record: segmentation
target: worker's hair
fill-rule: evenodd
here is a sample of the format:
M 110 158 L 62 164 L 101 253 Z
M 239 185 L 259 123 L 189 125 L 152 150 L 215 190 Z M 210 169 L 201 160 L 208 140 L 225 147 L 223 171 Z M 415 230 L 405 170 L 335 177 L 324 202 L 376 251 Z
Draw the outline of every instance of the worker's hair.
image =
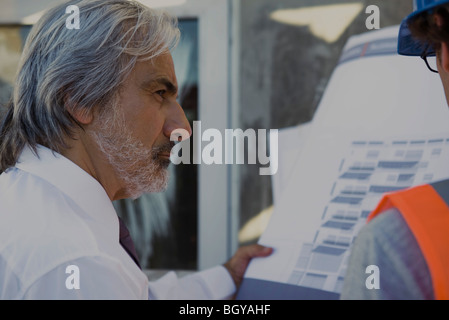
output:
M 408 27 L 412 34 L 412 36 L 419 40 L 424 44 L 428 44 L 432 46 L 436 51 L 438 51 L 442 42 L 449 43 L 449 4 L 444 4 L 424 13 L 420 14 L 414 18 L 408 23 Z M 438 14 L 442 17 L 443 25 L 439 27 L 436 23 L 434 18 L 434 14 Z
M 77 126 L 81 126 L 71 114 L 90 114 L 95 111 L 102 112 L 110 106 L 111 99 L 116 97 L 124 81 L 134 67 L 137 61 L 150 60 L 175 47 L 179 40 L 180 34 L 177 23 L 177 19 L 162 11 L 151 9 L 135 1 L 121 0 L 74 0 L 62 4 L 46 12 L 32 29 L 26 41 L 15 82 L 13 96 L 0 126 L 0 172 L 15 165 L 23 149 L 28 144 L 34 151 L 39 143 L 57 152 L 68 147 L 67 139 L 73 139 L 74 130 Z M 71 16 L 65 12 L 69 5 L 76 5 L 79 9 L 80 22 L 79 29 L 68 28 L 65 21 Z

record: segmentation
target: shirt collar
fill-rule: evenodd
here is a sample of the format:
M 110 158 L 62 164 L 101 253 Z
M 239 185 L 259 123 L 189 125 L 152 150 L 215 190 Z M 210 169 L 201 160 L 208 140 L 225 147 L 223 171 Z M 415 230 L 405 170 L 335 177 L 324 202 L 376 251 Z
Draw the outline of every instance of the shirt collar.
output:
M 75 202 L 88 216 L 89 220 L 99 222 L 103 230 L 108 233 L 112 232 L 113 239 L 118 239 L 119 226 L 117 215 L 110 199 L 101 184 L 89 174 L 70 160 L 58 153 L 38 144 L 35 154 L 29 146 L 25 147 L 15 167 L 39 177 L 47 181 L 65 194 Z

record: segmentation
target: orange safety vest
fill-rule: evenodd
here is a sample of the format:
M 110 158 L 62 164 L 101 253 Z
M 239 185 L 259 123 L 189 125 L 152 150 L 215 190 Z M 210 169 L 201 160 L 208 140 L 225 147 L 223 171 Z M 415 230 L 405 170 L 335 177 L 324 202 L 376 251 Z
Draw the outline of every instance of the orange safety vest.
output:
M 429 268 L 431 276 L 435 298 L 445 300 L 449 300 L 449 179 L 432 184 L 428 184 L 415 187 L 388 194 L 383 197 L 374 211 L 368 216 L 367 221 L 369 221 L 379 214 L 393 207 L 399 210 L 415 237 Z

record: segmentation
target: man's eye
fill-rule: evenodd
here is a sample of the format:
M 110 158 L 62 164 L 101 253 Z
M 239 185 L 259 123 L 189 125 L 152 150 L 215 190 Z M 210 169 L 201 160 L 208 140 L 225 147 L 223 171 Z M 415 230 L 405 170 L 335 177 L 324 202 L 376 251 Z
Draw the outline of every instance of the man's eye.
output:
M 162 97 L 165 95 L 166 91 L 167 90 L 160 90 L 156 91 L 156 94 L 160 95 Z

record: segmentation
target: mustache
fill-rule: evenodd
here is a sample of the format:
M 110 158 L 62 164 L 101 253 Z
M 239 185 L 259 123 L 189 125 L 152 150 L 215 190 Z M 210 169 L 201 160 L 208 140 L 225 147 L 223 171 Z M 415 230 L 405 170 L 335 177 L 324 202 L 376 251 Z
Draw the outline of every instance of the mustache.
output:
M 174 147 L 175 143 L 172 141 L 165 143 L 159 146 L 153 147 L 152 152 L 153 150 L 154 157 L 157 157 L 158 154 L 163 153 L 170 153 L 172 148 Z

